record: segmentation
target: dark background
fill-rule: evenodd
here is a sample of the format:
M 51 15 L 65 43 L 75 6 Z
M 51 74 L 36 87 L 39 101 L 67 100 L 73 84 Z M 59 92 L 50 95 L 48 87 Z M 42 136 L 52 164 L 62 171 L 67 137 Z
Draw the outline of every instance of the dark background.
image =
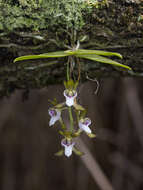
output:
M 17 91 L 8 98 L 4 98 L 0 100 L 0 189 L 3 190 L 65 190 L 92 190 L 99 189 L 107 190 L 105 179 L 95 167 L 98 165 L 110 182 L 115 190 L 139 190 L 143 189 L 143 153 L 142 149 L 143 145 L 143 126 L 142 103 L 143 92 L 142 87 L 142 79 L 124 78 L 106 78 L 99 81 L 100 87 L 97 95 L 94 94 L 96 87 L 96 82 L 87 82 L 80 85 L 78 91 L 78 102 L 88 109 L 88 116 L 92 121 L 92 131 L 97 134 L 97 139 L 90 139 L 83 133 L 81 138 L 77 143 L 77 147 L 81 150 L 85 152 L 85 156 L 79 157 L 73 154 L 70 158 L 53 156 L 61 147 L 60 142 L 62 137 L 58 135 L 59 126 L 48 127 L 49 117 L 48 112 L 49 104 L 48 99 L 53 99 L 55 96 L 59 102 L 64 101 L 63 90 L 63 86 L 57 85 L 52 85 L 40 90 L 31 90 L 28 99 L 23 102 L 23 91 Z M 65 114 L 65 122 L 68 122 L 67 116 Z

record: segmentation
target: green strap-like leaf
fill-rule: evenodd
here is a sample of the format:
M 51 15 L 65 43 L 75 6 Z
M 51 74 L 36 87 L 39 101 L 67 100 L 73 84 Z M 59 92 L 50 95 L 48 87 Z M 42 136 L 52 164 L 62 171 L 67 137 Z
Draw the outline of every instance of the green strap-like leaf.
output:
M 49 65 L 60 64 L 57 62 L 53 62 L 49 63 L 46 63 L 38 65 L 26 67 L 23 69 L 28 70 L 35 70 L 46 67 L 51 66 Z
M 18 57 L 15 59 L 14 58 L 14 63 L 18 61 L 28 60 L 37 59 L 50 58 L 63 57 L 71 55 L 70 54 L 70 52 L 66 51 L 58 51 L 56 52 L 47 53 L 36 55 L 29 55 Z
M 76 55 L 77 57 L 82 58 L 89 59 L 90 60 L 99 62 L 109 64 L 116 66 L 125 68 L 129 70 L 132 70 L 130 67 L 119 63 L 108 58 L 103 57 L 98 55 Z
M 93 54 L 107 56 L 118 56 L 116 57 L 122 58 L 122 55 L 118 53 L 113 52 L 109 52 L 100 50 L 89 50 L 83 49 L 79 49 L 77 50 L 76 50 L 75 54 L 78 55 L 92 55 Z

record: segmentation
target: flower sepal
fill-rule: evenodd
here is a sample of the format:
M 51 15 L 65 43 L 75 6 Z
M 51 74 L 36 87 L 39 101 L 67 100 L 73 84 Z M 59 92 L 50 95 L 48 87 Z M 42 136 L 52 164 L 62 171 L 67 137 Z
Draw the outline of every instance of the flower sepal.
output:
M 79 128 L 84 131 L 88 134 L 90 133 L 91 135 L 92 132 L 90 128 L 89 127 L 90 123 L 91 125 L 91 120 L 88 118 L 83 118 L 79 120 Z
M 87 134 L 89 138 L 95 138 L 97 136 L 95 134 L 91 133 L 85 133 Z
M 73 138 L 80 136 L 80 135 L 82 131 L 80 128 L 79 130 L 71 135 Z
M 49 101 L 53 106 L 57 105 L 57 99 L 55 98 L 52 100 L 48 99 L 48 103 Z
M 84 153 L 80 151 L 75 147 L 73 147 L 73 151 L 76 155 L 80 156 L 84 155 Z
M 66 89 L 71 90 L 76 90 L 77 86 L 78 86 L 78 82 L 76 81 L 75 83 L 74 81 L 70 79 L 71 80 L 65 81 L 64 80 L 64 85 Z
M 65 102 L 61 103 L 57 104 L 56 103 L 55 108 L 63 110 L 65 105 Z
M 80 105 L 76 103 L 73 105 L 76 110 L 81 111 L 85 111 L 85 109 Z
M 69 140 L 73 139 L 72 138 L 72 132 L 68 131 L 61 131 L 60 129 L 59 134 L 60 134 Z
M 56 153 L 55 152 L 55 156 L 63 156 L 64 152 L 64 150 L 62 149 Z

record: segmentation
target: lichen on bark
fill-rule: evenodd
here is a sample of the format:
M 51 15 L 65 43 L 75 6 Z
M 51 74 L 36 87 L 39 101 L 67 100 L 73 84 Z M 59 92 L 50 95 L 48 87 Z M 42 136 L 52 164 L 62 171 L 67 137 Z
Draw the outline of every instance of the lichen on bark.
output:
M 50 28 L 59 26 L 60 24 L 65 28 L 67 29 L 73 26 L 78 30 L 81 29 L 84 24 L 83 14 L 80 12 L 84 12 L 84 14 L 86 14 L 91 11 L 91 6 L 90 6 L 85 2 L 87 1 L 78 0 L 74 1 L 74 6 L 72 0 L 67 1 L 63 0 L 53 0 L 55 1 L 47 0 L 19 0 L 15 1 L 7 1 L 7 3 L 3 2 L 1 2 L 0 7 L 1 8 L 0 15 L 1 24 L 0 28 L 1 30 L 6 29 L 11 30 L 9 31 L 24 29 L 30 29 L 30 31 L 37 31 L 45 29 L 45 30 Z

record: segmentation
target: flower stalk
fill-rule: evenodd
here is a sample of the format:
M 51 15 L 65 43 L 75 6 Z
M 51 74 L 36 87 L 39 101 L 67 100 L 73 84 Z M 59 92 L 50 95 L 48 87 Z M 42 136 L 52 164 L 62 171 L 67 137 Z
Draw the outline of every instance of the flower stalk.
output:
M 73 132 L 74 128 L 74 122 L 72 114 L 72 108 L 70 106 L 68 109 L 69 113 L 70 123 L 70 131 Z
M 50 125 L 52 121 L 52 125 L 56 124 L 55 123 L 55 122 L 59 121 L 61 126 L 61 130 L 58 133 L 64 137 L 61 142 L 61 146 L 64 148 L 55 154 L 55 155 L 60 156 L 64 154 L 66 157 L 70 157 L 73 151 L 77 156 L 80 156 L 84 154 L 78 150 L 75 146 L 75 142 L 74 139 L 77 138 L 84 132 L 91 138 L 94 138 L 95 136 L 92 132 L 89 126 L 90 124 L 91 126 L 91 120 L 87 117 L 86 116 L 86 109 L 82 107 L 82 106 L 78 104 L 76 99 L 77 95 L 78 94 L 76 90 L 78 83 L 79 82 L 74 82 L 69 76 L 69 62 L 67 65 L 67 81 L 64 81 L 65 90 L 64 90 L 63 94 L 65 98 L 65 102 L 64 103 L 60 103 L 58 104 L 56 100 L 50 102 L 53 103 L 54 107 L 49 109 L 49 114 L 51 117 L 49 124 Z M 66 126 L 62 117 L 62 111 L 64 110 L 68 110 L 69 120 L 70 127 Z M 73 111 L 76 113 L 73 115 Z M 75 114 L 75 118 L 74 117 Z
M 85 117 L 86 115 L 86 109 L 82 107 L 82 106 L 78 104 L 76 99 L 78 94 L 76 90 L 79 82 L 80 76 L 80 71 L 78 73 L 78 80 L 74 82 L 71 78 L 71 72 L 73 72 L 73 67 L 72 63 L 73 59 L 72 58 L 70 59 L 69 57 L 67 64 L 67 72 L 66 70 L 67 77 L 67 81 L 64 81 L 65 90 L 64 90 L 63 94 L 65 98 L 65 102 L 63 103 L 58 104 L 56 100 L 50 102 L 52 103 L 53 102 L 54 108 L 49 109 L 49 114 L 51 117 L 49 124 L 50 125 L 54 125 L 58 120 L 60 123 L 62 131 L 61 129 L 58 133 L 64 137 L 61 142 L 61 146 L 64 148 L 55 154 L 55 155 L 60 156 L 64 154 L 66 157 L 70 157 L 73 151 L 76 155 L 80 156 L 84 154 L 78 150 L 75 146 L 74 138 L 78 138 L 84 131 L 90 138 L 96 137 L 95 136 L 89 127 L 90 123 L 91 125 L 91 121 L 89 118 Z M 68 109 L 69 121 L 70 127 L 66 127 L 66 126 L 63 119 L 62 118 L 62 111 Z M 75 111 L 75 114 L 76 118 L 73 117 L 73 111 Z M 80 66 L 79 60 L 77 59 L 78 66 Z M 76 129 L 74 127 L 77 125 Z

